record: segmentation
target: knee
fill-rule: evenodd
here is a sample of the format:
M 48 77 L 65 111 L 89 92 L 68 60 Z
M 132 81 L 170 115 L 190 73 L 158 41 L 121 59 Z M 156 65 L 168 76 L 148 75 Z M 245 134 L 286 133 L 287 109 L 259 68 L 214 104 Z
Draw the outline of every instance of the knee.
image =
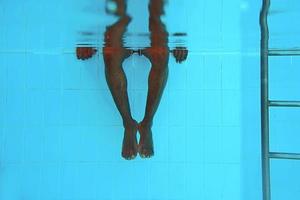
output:
M 156 73 L 163 74 L 168 74 L 168 65 L 161 65 L 157 64 L 159 65 L 153 65 L 151 69 L 152 70 L 156 72 Z

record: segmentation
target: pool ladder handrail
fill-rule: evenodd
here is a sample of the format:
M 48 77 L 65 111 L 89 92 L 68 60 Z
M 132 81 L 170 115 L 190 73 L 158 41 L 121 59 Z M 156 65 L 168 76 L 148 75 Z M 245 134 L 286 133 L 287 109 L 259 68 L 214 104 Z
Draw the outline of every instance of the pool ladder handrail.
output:
M 271 200 L 270 159 L 291 159 L 300 160 L 300 153 L 280 152 L 270 152 L 269 133 L 269 107 L 300 107 L 300 101 L 294 101 L 272 100 L 269 99 L 269 68 L 268 64 L 269 56 L 300 56 L 300 49 L 296 48 L 286 49 L 269 49 L 269 34 L 268 23 L 267 19 L 270 5 L 270 0 L 263 0 L 260 15 L 261 39 L 261 48 L 260 52 L 261 60 L 261 140 L 262 162 L 262 186 L 263 200 Z

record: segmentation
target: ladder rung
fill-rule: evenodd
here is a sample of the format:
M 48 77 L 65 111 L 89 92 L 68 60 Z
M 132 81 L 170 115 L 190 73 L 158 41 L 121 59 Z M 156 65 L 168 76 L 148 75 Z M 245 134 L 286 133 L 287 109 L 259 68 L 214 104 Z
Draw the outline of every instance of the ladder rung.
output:
M 269 49 L 268 51 L 268 55 L 271 56 L 300 56 L 300 48 L 294 48 L 292 49 Z
M 269 101 L 269 106 L 278 107 L 300 107 L 300 101 Z
M 269 158 L 282 159 L 291 159 L 300 160 L 300 153 L 289 153 L 273 152 L 269 152 Z

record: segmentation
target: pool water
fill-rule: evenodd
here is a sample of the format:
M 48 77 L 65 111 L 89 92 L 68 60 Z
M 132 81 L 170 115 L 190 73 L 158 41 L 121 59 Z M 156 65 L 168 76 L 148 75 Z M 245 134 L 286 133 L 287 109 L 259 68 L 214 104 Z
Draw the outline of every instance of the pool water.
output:
M 212 200 L 262 200 L 260 129 L 260 30 L 258 21 L 261 2 L 245 0 L 178 0 L 166 1 L 165 14 L 162 18 L 169 36 L 168 41 L 169 48 L 184 47 L 189 51 L 187 60 L 179 65 L 172 55 L 169 59 L 169 77 L 153 123 L 154 157 L 145 160 L 138 156 L 129 162 L 121 157 L 123 130 L 122 120 L 114 103 L 105 79 L 102 51 L 106 27 L 116 22 L 117 17 L 106 12 L 115 10 L 114 4 L 108 1 L 85 0 L 66 0 L 62 1 L 30 0 L 24 1 L 0 1 L 0 199 L 9 200 L 191 200 L 199 199 Z M 299 100 L 299 57 L 286 56 L 271 58 L 270 67 L 270 95 L 272 99 Z M 283 4 L 274 0 L 270 14 L 271 44 L 272 48 L 299 47 L 299 25 L 293 25 L 290 19 L 298 17 L 300 4 L 295 0 Z M 150 62 L 143 56 L 134 54 L 123 63 L 124 70 L 127 76 L 130 105 L 133 117 L 138 121 L 142 120 L 146 102 L 148 73 L 150 69 Z M 299 152 L 299 109 L 271 109 L 271 148 L 278 151 Z M 300 199 L 299 177 L 300 162 L 275 160 L 272 163 L 272 200 L 296 200 Z M 142 49 L 150 46 L 148 23 L 148 0 L 128 0 L 127 10 L 132 19 L 124 36 L 124 46 L 130 49 Z M 76 46 L 93 46 L 99 51 L 91 58 L 84 61 L 76 59 Z

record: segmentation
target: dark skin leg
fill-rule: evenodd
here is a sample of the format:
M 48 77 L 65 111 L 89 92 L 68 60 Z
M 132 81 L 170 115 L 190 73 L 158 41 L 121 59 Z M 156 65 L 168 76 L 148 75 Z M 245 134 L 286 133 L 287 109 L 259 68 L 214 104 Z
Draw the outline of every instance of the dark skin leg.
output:
M 141 157 L 146 158 L 150 157 L 154 155 L 153 143 L 151 127 L 152 127 L 153 119 L 159 105 L 162 94 L 167 80 L 168 74 L 168 67 L 167 63 L 168 59 L 168 52 L 166 48 L 159 47 L 155 48 L 154 46 L 143 51 L 143 55 L 149 58 L 152 64 L 148 79 L 148 90 L 146 106 L 144 118 L 139 124 L 140 141 L 139 142 L 139 153 Z
M 122 66 L 123 61 L 133 53 L 133 51 L 123 48 L 123 36 L 131 19 L 126 13 L 126 1 L 122 0 L 113 0 L 116 2 L 117 8 L 113 14 L 120 17 L 118 21 L 107 29 L 105 33 L 105 46 L 103 49 L 103 54 L 105 65 L 105 73 L 107 82 L 115 103 L 122 117 L 125 130 L 124 134 L 122 150 L 122 156 L 126 159 L 132 159 L 136 157 L 138 150 L 141 157 L 150 157 L 154 155 L 153 146 L 152 133 L 151 129 L 154 116 L 159 104 L 166 82 L 168 74 L 168 68 L 169 50 L 167 45 L 168 41 L 167 40 L 168 34 L 163 23 L 161 22 L 160 17 L 163 13 L 163 0 L 150 0 L 149 7 L 149 11 L 150 15 L 149 20 L 149 29 L 151 33 L 151 47 L 145 49 L 140 51 L 139 54 L 142 54 L 150 60 L 152 66 L 148 78 L 148 91 L 147 100 L 144 118 L 138 125 L 131 115 L 127 91 L 127 81 Z M 77 47 L 76 52 L 78 59 L 84 60 L 90 58 L 96 53 L 96 49 L 89 47 Z M 176 62 L 181 62 L 187 58 L 187 50 L 181 48 L 177 48 L 173 51 L 173 55 L 176 59 Z M 137 130 L 138 129 L 141 135 L 138 148 L 136 136 Z
M 160 19 L 160 17 L 163 13 L 163 0 L 150 0 L 149 7 L 149 29 L 151 33 L 151 47 L 144 50 L 142 50 L 142 54 L 150 60 L 151 64 L 151 68 L 148 79 L 148 90 L 146 106 L 145 113 L 143 120 L 139 123 L 138 127 L 140 135 L 139 148 L 139 152 L 140 156 L 144 158 L 148 158 L 154 155 L 153 143 L 151 127 L 152 127 L 153 119 L 159 105 L 162 94 L 167 80 L 168 74 L 168 69 L 169 49 L 167 45 L 168 41 L 167 39 L 168 35 L 164 25 Z
M 125 14 L 125 1 L 121 0 L 116 1 L 118 8 L 115 14 L 120 17 L 118 21 L 107 29 L 105 33 L 105 47 L 103 48 L 103 52 L 105 67 L 105 73 L 107 82 L 115 103 L 121 115 L 123 122 L 124 130 L 125 128 L 122 147 L 122 156 L 126 159 L 134 159 L 137 154 L 137 141 L 136 137 L 137 131 L 137 122 L 132 118 L 130 108 L 127 90 L 127 81 L 126 76 L 123 70 L 122 65 L 123 61 L 132 54 L 132 51 L 128 50 L 123 47 L 123 36 L 130 21 L 130 17 Z

